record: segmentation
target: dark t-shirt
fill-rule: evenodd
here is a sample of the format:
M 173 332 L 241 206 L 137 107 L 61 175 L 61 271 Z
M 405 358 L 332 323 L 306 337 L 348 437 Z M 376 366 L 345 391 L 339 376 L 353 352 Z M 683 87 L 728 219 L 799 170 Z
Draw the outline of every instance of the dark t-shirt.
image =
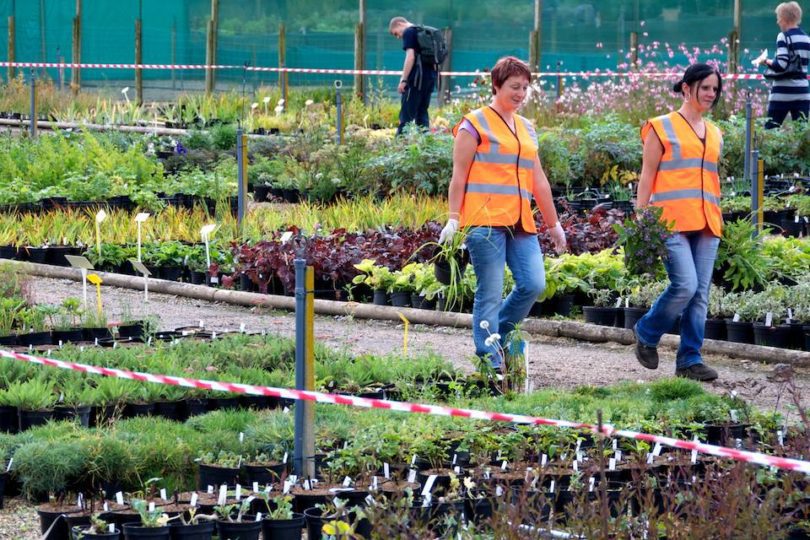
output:
M 403 43 L 403 50 L 414 49 L 416 57 L 414 65 L 408 77 L 408 84 L 412 86 L 417 70 L 417 64 L 421 50 L 418 41 L 418 30 L 416 26 L 410 26 L 404 30 L 402 39 Z M 423 79 L 434 78 L 435 76 L 435 70 L 433 65 L 422 63 L 422 67 Z

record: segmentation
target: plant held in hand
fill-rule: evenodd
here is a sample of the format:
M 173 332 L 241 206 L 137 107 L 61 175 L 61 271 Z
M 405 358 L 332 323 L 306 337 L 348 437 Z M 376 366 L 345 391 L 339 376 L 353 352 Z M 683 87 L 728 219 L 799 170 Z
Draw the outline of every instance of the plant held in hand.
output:
M 618 244 L 624 247 L 625 264 L 627 271 L 632 275 L 641 275 L 646 274 L 657 275 L 661 267 L 660 262 L 667 254 L 666 240 L 672 236 L 672 224 L 664 222 L 661 218 L 662 209 L 658 207 L 648 206 L 636 214 L 635 218 L 626 218 L 623 224 L 613 224 L 614 229 L 618 235 Z

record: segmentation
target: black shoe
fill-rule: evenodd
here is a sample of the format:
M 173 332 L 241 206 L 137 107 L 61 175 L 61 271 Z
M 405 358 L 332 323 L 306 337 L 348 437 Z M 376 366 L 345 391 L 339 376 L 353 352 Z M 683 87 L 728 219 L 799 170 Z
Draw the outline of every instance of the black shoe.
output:
M 712 381 L 718 378 L 718 374 L 717 371 L 702 363 L 676 370 L 676 376 L 704 382 Z
M 636 334 L 636 329 L 634 325 L 633 332 L 636 341 L 635 350 L 635 355 L 640 364 L 647 369 L 657 369 L 659 362 L 657 347 L 651 347 L 641 343 Z

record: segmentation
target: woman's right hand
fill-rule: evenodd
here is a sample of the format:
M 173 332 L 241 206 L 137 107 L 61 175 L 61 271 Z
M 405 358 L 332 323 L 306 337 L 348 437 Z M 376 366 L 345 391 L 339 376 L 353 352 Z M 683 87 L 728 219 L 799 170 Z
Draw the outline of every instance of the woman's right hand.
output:
M 566 236 L 563 228 L 559 220 L 556 225 L 552 228 L 547 229 L 551 238 L 557 253 L 563 253 L 566 249 L 567 245 Z

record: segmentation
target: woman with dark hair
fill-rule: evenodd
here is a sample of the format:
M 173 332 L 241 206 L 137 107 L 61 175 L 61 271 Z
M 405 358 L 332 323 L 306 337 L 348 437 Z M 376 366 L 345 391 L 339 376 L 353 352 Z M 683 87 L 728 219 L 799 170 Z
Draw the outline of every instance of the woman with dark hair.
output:
M 635 354 L 640 364 L 649 369 L 656 369 L 658 365 L 657 346 L 663 334 L 671 328 L 680 314 L 680 343 L 676 357 L 676 375 L 700 381 L 710 381 L 717 378 L 717 372 L 703 363 L 701 355 L 711 278 L 722 229 L 718 167 L 722 146 L 722 134 L 718 127 L 703 116 L 717 104 L 722 91 L 722 78 L 717 69 L 706 64 L 692 64 L 672 89 L 684 98 L 679 110 L 648 120 L 642 128 L 643 160 L 636 201 L 636 209 L 640 211 L 649 205 L 662 207 L 662 221 L 674 224 L 674 234 L 666 241 L 667 255 L 664 262 L 670 281 L 669 286 L 634 327 L 636 341 Z
M 467 232 L 465 240 L 477 280 L 473 309 L 473 336 L 477 357 L 488 360 L 496 371 L 501 369 L 505 348 L 517 356 L 524 351 L 522 340 L 509 338 L 510 332 L 526 317 L 545 285 L 544 265 L 531 205 L 533 195 L 542 215 L 557 252 L 565 250 L 566 240 L 553 203 L 550 186 L 539 160 L 537 136 L 531 121 L 517 114 L 527 95 L 531 74 L 527 64 L 514 57 L 504 57 L 497 61 L 491 72 L 493 98 L 490 104 L 468 113 L 454 129 L 453 171 L 449 189 L 449 219 L 439 238 L 440 244 L 449 241 L 461 227 Z M 505 264 L 514 276 L 515 286 L 505 300 L 502 296 Z M 517 347 L 504 347 L 507 342 Z

